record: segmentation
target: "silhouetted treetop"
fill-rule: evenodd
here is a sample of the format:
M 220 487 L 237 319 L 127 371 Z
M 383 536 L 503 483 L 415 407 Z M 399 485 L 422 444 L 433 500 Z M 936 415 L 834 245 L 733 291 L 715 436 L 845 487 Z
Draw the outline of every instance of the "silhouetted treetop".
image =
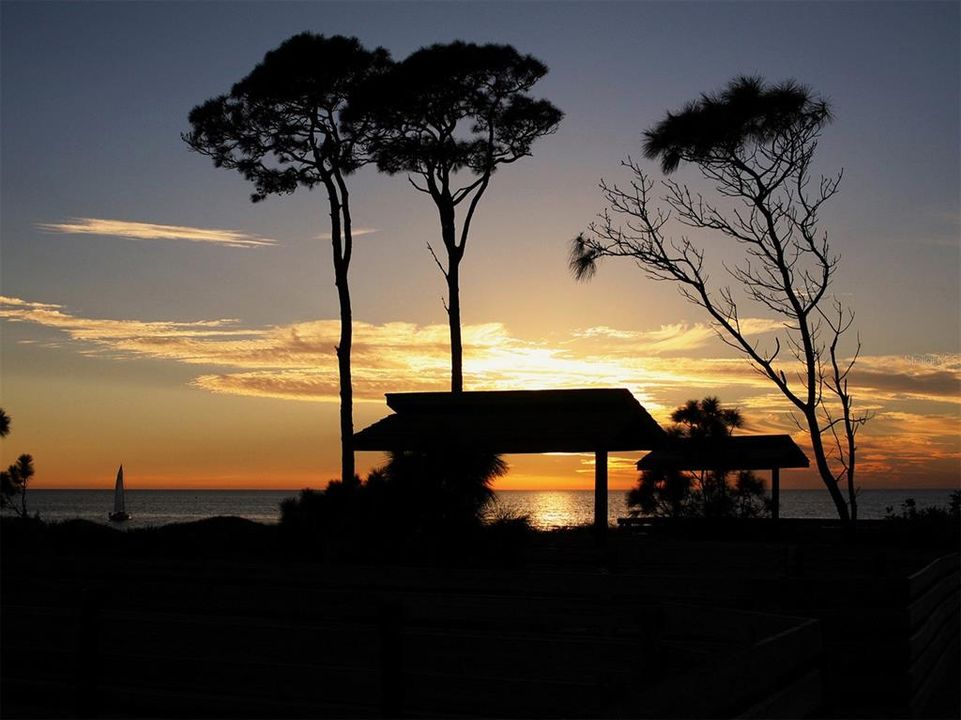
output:
M 765 498 L 763 482 L 747 469 L 735 474 L 731 483 L 732 471 L 739 468 L 737 454 L 719 443 L 732 436 L 735 430 L 744 426 L 745 422 L 739 408 L 724 408 L 716 396 L 708 396 L 700 400 L 692 399 L 675 409 L 670 416 L 674 425 L 667 429 L 669 450 L 660 456 L 656 450 L 637 464 L 643 469 L 636 486 L 627 493 L 627 505 L 649 515 L 677 517 L 756 517 L 769 514 L 768 502 Z
M 719 399 L 715 396 L 709 396 L 701 400 L 689 400 L 683 405 L 674 410 L 671 415 L 671 420 L 683 426 L 684 430 L 683 436 L 694 439 L 706 439 L 729 436 L 736 429 L 743 427 L 744 423 L 743 417 L 737 408 L 722 408 Z
M 28 485 L 35 473 L 32 456 L 28 454 L 21 454 L 14 463 L 9 466 L 6 471 L 0 471 L 0 509 L 10 508 L 18 516 L 24 518 L 28 517 L 26 497 Z M 19 496 L 19 507 L 16 503 L 16 496 Z
M 256 202 L 272 194 L 289 194 L 301 186 L 309 189 L 319 184 L 325 189 L 329 211 L 331 248 L 340 313 L 341 333 L 336 349 L 340 384 L 342 463 L 342 481 L 353 481 L 354 473 L 351 366 L 352 318 L 349 279 L 353 232 L 347 176 L 368 159 L 365 135 L 344 122 L 342 116 L 352 91 L 371 76 L 386 70 L 392 63 L 386 49 L 367 50 L 354 38 L 301 33 L 286 40 L 226 93 L 197 106 L 189 114 L 190 131 L 181 136 L 192 149 L 211 158 L 216 166 L 237 170 L 256 187 L 251 199 Z
M 761 78 L 742 76 L 733 80 L 720 92 L 703 94 L 700 98 L 687 104 L 679 113 L 668 113 L 666 118 L 644 132 L 643 154 L 650 160 L 660 159 L 663 172 L 672 173 L 682 160 L 702 164 L 725 163 L 754 143 L 773 142 L 779 135 L 818 128 L 832 118 L 828 103 L 812 93 L 810 89 L 792 80 L 769 86 Z
M 335 110 L 339 104 L 346 101 L 355 80 L 365 76 L 373 65 L 385 66 L 389 60 L 389 53 L 381 47 L 371 52 L 364 48 L 356 38 L 340 36 L 329 37 L 306 32 L 291 37 L 277 48 L 266 53 L 264 59 L 242 80 L 234 84 L 231 91 L 233 98 L 243 96 L 315 104 L 325 109 Z
M 340 117 L 352 88 L 373 74 L 383 71 L 390 63 L 389 53 L 385 49 L 367 50 L 354 38 L 302 33 L 292 37 L 266 55 L 253 71 L 232 87 L 230 93 L 213 98 L 193 109 L 188 118 L 192 129 L 182 137 L 191 148 L 212 158 L 216 166 L 236 169 L 256 185 L 253 201 L 263 200 L 267 195 L 291 193 L 299 186 L 311 188 L 336 169 L 338 174 L 349 174 L 365 161 L 363 144 L 350 127 L 341 122 Z
M 654 205 L 654 182 L 632 158 L 623 163 L 634 175 L 628 188 L 600 181 L 608 206 L 588 230 L 572 240 L 569 262 L 572 273 L 579 279 L 591 278 L 601 257 L 631 257 L 650 279 L 674 281 L 684 298 L 706 310 L 721 340 L 744 354 L 760 374 L 768 378 L 803 417 L 818 471 L 844 523 L 857 518 L 856 435 L 871 413 L 854 413 L 847 381 L 861 349 L 859 339 L 847 359 L 840 355 L 839 342 L 853 324 L 853 313 L 830 291 L 839 261 L 819 223 L 822 206 L 837 194 L 843 173 L 815 179 L 811 172 L 822 129 L 832 117 L 827 102 L 793 80 L 769 87 L 759 78 L 737 77 L 718 93 L 702 95 L 679 113 L 670 115 L 645 133 L 644 153 L 669 174 L 683 161 L 694 165 L 721 202 L 669 179 L 662 182 L 667 211 Z M 743 251 L 737 260 L 722 263 L 736 287 L 715 285 L 707 268 L 705 250 L 688 236 L 670 237 L 668 223 L 673 219 L 685 227 L 708 230 L 734 241 Z M 747 303 L 777 316 L 780 326 L 769 343 L 760 343 L 743 319 Z M 841 492 L 839 482 L 846 479 L 848 499 Z
M 512 46 L 491 44 L 479 45 L 459 41 L 448 44 L 436 44 L 416 51 L 385 74 L 366 84 L 352 100 L 346 116 L 352 122 L 362 121 L 372 127 L 372 149 L 379 168 L 386 173 L 410 172 L 417 173 L 452 172 L 466 168 L 477 174 L 491 173 L 498 164 L 511 162 L 530 154 L 531 144 L 540 136 L 554 132 L 563 115 L 550 101 L 534 99 L 525 94 L 548 70 L 543 63 L 529 55 L 521 55 Z
M 430 196 L 437 209 L 447 263 L 445 267 L 428 242 L 428 249 L 447 281 L 448 296 L 444 302 L 449 321 L 451 342 L 451 388 L 453 392 L 463 391 L 462 344 L 460 323 L 459 266 L 464 255 L 473 217 L 497 167 L 530 155 L 535 139 L 554 132 L 564 114 L 550 102 L 529 97 L 528 92 L 547 71 L 545 64 L 506 45 L 477 45 L 458 41 L 421 48 L 383 74 L 361 85 L 348 103 L 344 116 L 345 123 L 368 139 L 368 149 L 380 170 L 389 174 L 407 173 L 409 182 L 419 191 Z M 465 205 L 458 229 L 457 207 Z

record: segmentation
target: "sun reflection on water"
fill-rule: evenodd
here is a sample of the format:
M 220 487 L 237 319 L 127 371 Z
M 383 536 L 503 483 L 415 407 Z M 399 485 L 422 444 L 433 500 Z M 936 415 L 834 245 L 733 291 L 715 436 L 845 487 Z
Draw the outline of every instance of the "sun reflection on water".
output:
M 531 518 L 532 524 L 538 527 L 555 527 L 569 524 L 571 518 L 578 515 L 577 508 L 578 503 L 574 502 L 570 493 L 547 492 L 538 492 L 533 499 Z
M 528 515 L 532 527 L 542 530 L 548 530 L 557 528 L 591 524 L 593 520 L 593 508 L 594 494 L 592 490 L 534 491 L 497 491 L 495 504 L 490 511 L 490 517 Z M 616 518 L 626 514 L 623 490 L 609 493 L 609 522 L 616 522 Z

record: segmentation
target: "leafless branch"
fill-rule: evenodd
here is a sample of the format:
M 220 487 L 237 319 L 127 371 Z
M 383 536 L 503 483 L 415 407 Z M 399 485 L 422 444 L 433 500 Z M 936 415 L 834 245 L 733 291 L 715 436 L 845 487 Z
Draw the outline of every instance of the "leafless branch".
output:
M 608 206 L 572 245 L 570 266 L 578 278 L 590 278 L 602 257 L 630 257 L 650 280 L 675 282 L 681 295 L 709 313 L 715 333 L 723 342 L 746 356 L 755 370 L 772 381 L 797 412 L 791 419 L 811 437 L 817 468 L 844 518 L 844 500 L 837 486 L 845 480 L 851 516 L 856 517 L 856 433 L 871 416 L 854 414 L 847 380 L 860 352 L 860 338 L 853 356 L 843 363 L 838 356 L 839 339 L 852 327 L 854 317 L 837 302 L 829 316 L 823 309 L 839 262 L 818 222 L 822 206 L 837 194 L 843 174 L 812 181 L 810 171 L 824 116 L 805 118 L 767 138 L 747 141 L 733 148 L 721 144 L 708 150 L 700 146 L 681 159 L 696 165 L 726 204 L 723 209 L 682 183 L 669 179 L 662 182 L 665 211 L 652 203 L 654 183 L 633 157 L 621 162 L 631 175 L 629 186 L 600 181 L 600 190 Z M 705 251 L 687 237 L 670 238 L 667 225 L 673 220 L 685 227 L 715 231 L 744 249 L 740 261 L 722 263 L 727 275 L 737 284 L 738 296 L 730 286 L 715 288 L 708 274 Z M 739 303 L 745 299 L 783 320 L 783 331 L 773 339 L 773 351 L 767 352 L 744 332 Z M 825 448 L 821 436 L 833 438 L 836 452 Z M 829 455 L 836 456 L 836 471 L 830 468 Z
M 435 263 L 438 267 L 446 279 L 448 276 L 448 272 L 441 263 L 438 258 L 430 243 L 428 241 L 426 244 L 429 251 Z

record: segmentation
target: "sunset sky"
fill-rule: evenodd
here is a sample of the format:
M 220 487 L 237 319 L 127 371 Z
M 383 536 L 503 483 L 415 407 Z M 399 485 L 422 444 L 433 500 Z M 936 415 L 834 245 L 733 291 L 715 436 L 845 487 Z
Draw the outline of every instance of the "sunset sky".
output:
M 0 3 L 0 330 L 2 337 L 0 403 L 14 422 L 0 449 L 4 467 L 23 451 L 35 456 L 35 488 L 109 487 L 122 461 L 128 487 L 291 488 L 322 485 L 339 473 L 336 343 L 338 320 L 324 195 L 305 191 L 253 205 L 243 177 L 189 151 L 181 139 L 191 107 L 227 90 L 284 39 L 300 31 L 357 36 L 367 47 L 385 46 L 398 61 L 423 45 L 454 40 L 507 43 L 544 61 L 551 71 L 533 90 L 566 112 L 558 132 L 535 143 L 532 156 L 497 172 L 478 210 L 461 272 L 466 390 L 626 386 L 662 424 L 677 404 L 710 394 L 743 411 L 749 432 L 794 432 L 785 399 L 713 335 L 702 312 L 685 302 L 670 284 L 651 282 L 629 262 L 606 262 L 591 283 L 575 283 L 567 269 L 567 243 L 604 208 L 597 182 L 628 180 L 619 163 L 629 154 L 639 159 L 641 133 L 666 113 L 744 73 L 804 82 L 832 102 L 835 117 L 818 148 L 818 171 L 845 171 L 840 192 L 821 215 L 841 262 L 834 289 L 856 312 L 863 350 L 852 380 L 858 406 L 875 414 L 861 436 L 860 483 L 863 487 L 957 487 L 961 468 L 961 228 L 961 119 L 961 6 L 958 2 L 275 3 L 28 3 Z M 384 392 L 449 389 L 449 363 L 443 280 L 425 246 L 440 237 L 434 206 L 403 179 L 364 168 L 351 178 L 356 240 L 351 276 L 355 331 L 353 366 L 358 430 L 386 414 Z M 500 489 L 591 487 L 592 456 L 513 456 Z M 728 241 L 689 231 L 717 265 L 738 255 Z M 612 458 L 611 487 L 630 487 L 638 452 Z M 756 307 L 748 315 L 762 344 L 778 326 Z M 786 487 L 819 487 L 811 472 L 790 471 L 781 476 Z M 364 472 L 382 460 L 377 453 L 361 453 L 357 465 Z M 676 176 L 707 190 L 691 171 Z

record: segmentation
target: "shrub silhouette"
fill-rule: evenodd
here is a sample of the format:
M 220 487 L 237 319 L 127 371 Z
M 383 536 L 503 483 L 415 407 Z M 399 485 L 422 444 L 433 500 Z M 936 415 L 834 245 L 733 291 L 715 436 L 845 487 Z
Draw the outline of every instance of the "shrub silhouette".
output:
M 351 482 L 331 481 L 323 491 L 305 489 L 295 498 L 288 498 L 281 503 L 281 528 L 287 539 L 307 550 L 331 559 L 391 559 L 416 556 L 425 559 L 451 553 L 465 553 L 484 533 L 483 522 L 484 512 L 493 498 L 492 480 L 506 471 L 506 465 L 499 456 L 480 452 L 393 452 L 384 465 L 371 471 L 364 483 L 355 477 Z M 487 535 L 521 537 L 524 532 L 519 521 L 509 530 L 499 526 Z
M 35 472 L 32 455 L 22 454 L 5 470 L 0 472 L 0 509 L 10 509 L 19 517 L 28 518 L 27 505 L 27 491 L 29 483 Z M 10 431 L 11 419 L 4 410 L 0 407 L 0 438 L 7 436 Z
M 506 473 L 506 465 L 499 456 L 487 453 L 457 453 L 439 452 L 429 453 L 405 451 L 390 453 L 388 462 L 372 474 L 368 481 L 372 490 L 382 492 L 391 507 L 403 511 L 403 515 L 421 531 L 445 528 L 454 529 L 475 526 L 481 522 L 483 512 L 494 496 L 491 487 L 491 480 Z
M 627 504 L 633 513 L 669 517 L 744 518 L 770 515 L 770 501 L 764 496 L 764 482 L 751 471 L 742 470 L 735 473 L 729 468 L 719 467 L 693 473 L 666 466 L 642 472 L 636 487 L 627 493 Z M 718 398 L 709 396 L 701 400 L 690 400 L 672 413 L 671 420 L 676 424 L 667 431 L 670 438 L 694 443 L 731 435 L 736 428 L 744 427 L 744 419 L 737 409 L 723 408 Z
M 894 536 L 902 546 L 935 542 L 956 551 L 961 537 L 961 490 L 955 490 L 950 493 L 947 506 L 936 505 L 919 509 L 914 498 L 907 497 L 901 504 L 897 513 L 892 505 L 885 508 L 885 529 L 890 536 Z

